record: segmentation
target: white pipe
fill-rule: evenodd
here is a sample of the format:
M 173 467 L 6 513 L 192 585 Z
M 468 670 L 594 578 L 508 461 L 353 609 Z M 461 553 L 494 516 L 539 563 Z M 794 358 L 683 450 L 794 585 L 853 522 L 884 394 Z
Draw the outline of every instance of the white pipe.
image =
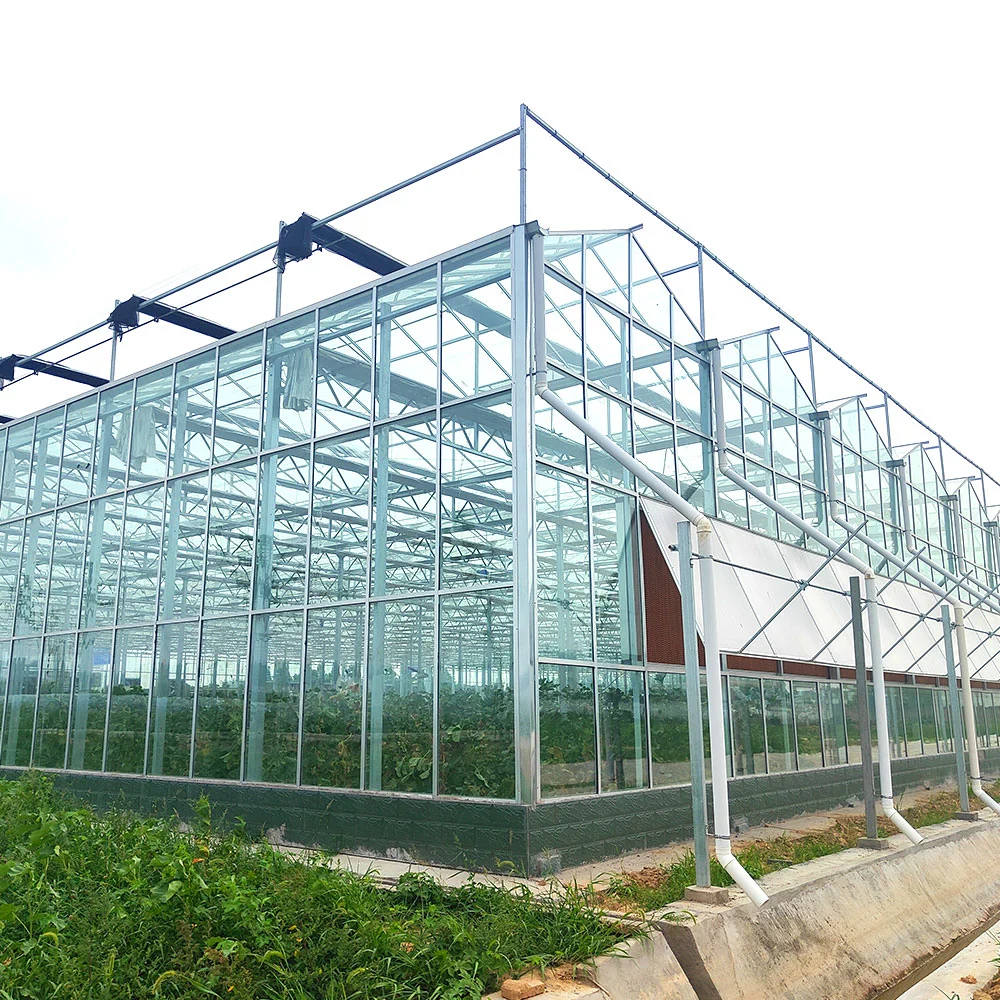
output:
M 880 795 L 884 815 L 914 844 L 920 844 L 924 839 L 895 809 L 893 796 L 889 732 L 886 708 L 886 697 L 880 626 L 878 619 L 878 596 L 873 573 L 865 578 L 865 595 L 867 604 L 871 665 L 873 681 L 878 747 Z
M 703 617 L 703 640 L 705 651 L 709 720 L 709 734 L 716 857 L 735 882 L 758 907 L 768 902 L 768 896 L 732 854 L 729 809 L 721 667 L 717 624 L 711 520 L 552 391 L 546 388 L 544 305 L 537 261 L 542 249 L 540 241 L 533 248 L 536 260 L 534 278 L 535 362 L 535 387 L 537 395 L 695 526 L 698 534 L 699 572 Z
M 975 796 L 988 807 L 1000 815 L 1000 806 L 982 787 L 972 690 L 967 651 L 967 644 L 964 626 L 964 609 L 957 607 L 955 613 L 956 633 L 962 681 L 962 696 L 968 751 L 970 782 Z M 961 739 L 961 734 L 953 734 L 955 739 Z
M 709 718 L 709 728 L 716 857 L 735 882 L 758 907 L 767 902 L 768 897 L 735 857 L 731 849 L 727 767 L 725 749 L 723 695 L 715 596 L 714 565 L 711 525 L 707 524 L 698 528 L 699 572 L 703 613 L 703 639 L 705 652 Z
M 752 496 L 787 520 L 809 537 L 816 541 L 864 576 L 868 609 L 869 630 L 875 698 L 875 710 L 877 730 L 879 734 L 879 770 L 881 799 L 884 813 L 913 844 L 920 844 L 923 839 L 897 811 L 893 803 L 887 715 L 882 657 L 880 625 L 877 609 L 877 594 L 874 583 L 875 575 L 873 568 L 841 547 L 828 536 L 785 507 L 764 491 L 757 487 L 731 468 L 726 454 L 725 419 L 722 408 L 721 375 L 718 345 L 711 352 L 711 371 L 716 409 L 716 432 L 719 437 L 719 470 Z

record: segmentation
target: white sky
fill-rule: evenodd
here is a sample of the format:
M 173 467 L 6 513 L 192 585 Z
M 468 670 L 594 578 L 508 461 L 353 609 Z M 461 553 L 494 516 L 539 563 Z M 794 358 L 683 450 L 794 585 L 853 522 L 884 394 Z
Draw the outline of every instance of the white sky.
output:
M 1000 206 L 996 182 L 997 6 L 993 4 L 626 3 L 238 4 L 35 4 L 6 10 L 0 76 L 2 140 L 0 163 L 0 354 L 29 353 L 102 319 L 119 297 L 155 291 L 274 239 L 278 220 L 325 214 L 516 125 L 522 100 L 996 475 L 996 284 Z M 517 220 L 514 145 L 488 163 L 502 190 L 472 172 L 432 186 L 382 212 L 344 221 L 344 228 L 411 261 Z M 529 214 L 545 225 L 571 226 L 574 204 L 586 225 L 592 202 L 572 161 L 559 185 L 534 183 Z M 286 305 L 300 305 L 354 283 L 309 262 L 310 276 L 290 269 Z M 0 412 L 18 416 L 72 390 L 38 377 L 0 393 Z M 273 281 L 266 277 L 257 296 L 207 314 L 241 328 L 268 316 L 273 305 Z M 163 340 L 170 328 L 160 324 L 133 336 L 152 333 L 158 359 L 197 346 L 200 338 Z M 619 224 L 642 221 L 626 204 Z M 544 143 L 536 130 L 529 152 Z

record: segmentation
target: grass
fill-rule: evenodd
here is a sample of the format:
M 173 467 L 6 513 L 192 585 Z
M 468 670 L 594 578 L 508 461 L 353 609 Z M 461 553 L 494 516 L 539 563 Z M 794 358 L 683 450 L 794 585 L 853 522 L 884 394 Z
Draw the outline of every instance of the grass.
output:
M 864 817 L 857 816 L 839 819 L 826 830 L 797 837 L 783 836 L 771 841 L 750 841 L 734 854 L 754 879 L 775 871 L 854 847 L 865 834 Z M 662 908 L 683 899 L 685 887 L 695 884 L 695 859 L 691 851 L 679 860 L 669 865 L 646 868 L 611 878 L 607 889 L 600 894 L 601 901 L 610 908 L 632 911 L 648 911 Z M 912 826 L 919 827 L 936 824 L 952 818 L 959 807 L 958 790 L 937 792 L 901 813 Z M 712 885 L 732 886 L 732 879 L 713 856 L 710 860 Z M 889 821 L 880 817 L 878 821 L 879 836 L 890 836 L 897 832 Z M 1000 793 L 1000 781 L 987 790 L 995 797 Z
M 610 952 L 634 929 L 608 923 L 594 907 L 594 895 L 576 887 L 544 899 L 532 898 L 527 889 L 508 891 L 472 883 L 447 891 L 425 875 L 404 875 L 394 893 L 379 888 L 370 878 L 291 859 L 265 846 L 213 831 L 207 801 L 201 801 L 194 833 L 182 831 L 176 823 L 138 818 L 123 812 L 101 814 L 57 796 L 47 779 L 33 773 L 16 782 L 0 782 L 0 999 L 23 1000 L 63 997 L 96 1000 L 160 997 L 278 998 L 340 1000 L 465 1000 L 495 989 L 503 976 L 553 964 L 572 963 Z

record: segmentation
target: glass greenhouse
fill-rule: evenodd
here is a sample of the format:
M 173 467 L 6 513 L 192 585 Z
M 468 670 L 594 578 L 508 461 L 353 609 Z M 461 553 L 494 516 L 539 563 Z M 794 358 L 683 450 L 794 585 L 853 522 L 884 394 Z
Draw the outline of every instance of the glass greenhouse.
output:
M 639 228 L 553 232 L 522 222 L 0 427 L 0 766 L 81 774 L 84 788 L 184 788 L 243 789 L 267 827 L 322 805 L 339 847 L 528 863 L 542 850 L 594 857 L 616 845 L 662 842 L 692 820 L 682 789 L 691 776 L 673 520 L 630 472 L 533 393 L 532 315 L 543 287 L 550 389 L 720 525 L 729 774 L 734 778 L 801 772 L 804 791 L 827 769 L 856 782 L 860 737 L 845 569 L 799 530 L 717 471 L 703 271 L 711 264 L 695 244 L 684 259 L 659 260 Z M 828 404 L 822 367 L 840 362 L 807 332 L 791 349 L 768 327 L 721 342 L 726 430 L 742 476 L 876 567 L 882 590 L 892 754 L 920 777 L 955 761 L 936 599 L 831 518 L 827 474 L 835 475 L 845 518 L 905 560 L 908 529 L 947 587 L 952 574 L 991 592 L 1000 581 L 997 525 L 987 506 L 1000 488 L 977 466 L 945 479 L 946 445 L 894 445 L 890 397 L 851 393 Z M 985 599 L 969 615 L 979 742 L 1000 746 L 1000 618 Z M 647 828 L 569 835 L 569 824 L 631 813 L 656 814 Z M 832 425 L 834 466 L 826 470 L 822 419 Z M 320 826 L 303 821 L 300 840 L 323 843 Z M 517 831 L 488 843 L 465 828 Z M 809 796 L 784 783 L 789 813 Z M 277 788 L 298 789 L 302 800 L 274 797 Z

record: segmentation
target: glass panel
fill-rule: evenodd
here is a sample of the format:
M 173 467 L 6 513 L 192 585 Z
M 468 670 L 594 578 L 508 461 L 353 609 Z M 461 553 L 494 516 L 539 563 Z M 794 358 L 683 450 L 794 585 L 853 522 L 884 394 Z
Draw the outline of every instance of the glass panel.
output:
M 513 591 L 498 590 L 443 597 L 440 603 L 439 761 L 438 794 L 511 799 L 514 795 L 514 740 L 512 675 L 513 653 Z
M 365 605 L 354 605 L 308 612 L 302 751 L 302 785 L 359 788 L 361 775 L 362 677 L 365 655 Z
M 625 395 L 628 378 L 628 322 L 626 317 L 600 304 L 589 294 L 586 298 L 584 317 L 587 378 L 621 395 Z
M 586 485 L 583 481 L 539 466 L 536 473 L 537 561 L 538 606 L 537 611 L 539 655 L 544 656 L 589 660 L 593 655 L 592 638 L 588 515 Z
M 46 637 L 43 647 L 42 665 L 32 761 L 32 766 L 46 768 L 64 768 L 67 740 L 67 726 L 76 641 L 75 636 Z
M 432 747 L 434 651 L 434 598 L 415 601 L 380 602 L 372 606 L 369 642 L 368 691 L 368 787 L 372 789 L 428 793 L 432 792 Z
M 842 685 L 833 683 L 819 684 L 819 694 L 821 718 L 823 734 L 823 752 L 826 767 L 848 763 L 844 713 L 842 698 Z
M 539 664 L 540 764 L 542 798 L 596 793 L 594 678 L 592 668 L 563 665 Z
M 513 573 L 511 413 L 509 395 L 480 402 L 460 404 L 442 411 L 441 482 L 440 576 L 442 588 L 468 586 L 481 582 L 510 581 Z
M 159 572 L 159 556 L 165 491 L 162 486 L 127 493 L 125 502 L 124 537 L 121 554 L 120 587 L 121 599 L 118 604 L 118 621 L 122 623 L 151 622 L 156 618 L 157 589 Z
M 671 358 L 670 344 L 638 326 L 633 324 L 632 335 L 632 397 L 635 402 L 655 410 L 666 419 L 672 419 Z
M 599 701 L 602 792 L 645 787 L 650 783 L 646 745 L 644 684 L 642 672 L 610 669 L 597 669 Z
M 58 502 L 62 504 L 89 497 L 92 474 L 92 464 L 97 425 L 97 395 L 71 403 L 67 406 L 67 426 L 62 448 L 61 473 Z
M 78 628 L 81 596 L 84 574 L 85 545 L 89 506 L 85 503 L 59 510 L 56 519 L 53 562 L 49 584 L 46 631 L 56 631 Z
M 208 502 L 208 473 L 184 479 L 171 481 L 167 486 L 166 510 L 161 559 L 159 618 L 164 619 L 194 616 L 201 614 L 201 601 L 205 570 L 205 537 Z M 128 592 L 123 588 L 123 597 Z
M 195 621 L 159 626 L 157 629 L 148 763 L 147 774 L 187 776 L 190 768 L 191 738 L 194 692 L 197 676 L 197 659 L 199 639 L 199 626 Z
M 124 489 L 127 477 L 131 440 L 135 383 L 129 382 L 100 392 L 99 398 L 98 431 L 94 460 L 95 468 L 93 484 L 93 495 L 100 495 L 110 490 Z
M 216 350 L 212 350 L 178 362 L 176 371 L 170 453 L 170 475 L 183 474 L 209 465 L 212 457 L 212 428 L 216 378 Z
M 587 418 L 627 453 L 632 454 L 631 423 L 627 405 L 601 393 L 589 389 L 587 397 Z M 590 454 L 590 466 L 592 475 L 606 482 L 632 488 L 633 476 L 621 464 L 593 442 L 589 442 Z
M 511 349 L 510 240 L 506 239 L 443 262 L 442 314 L 442 400 L 476 394 L 507 385 L 511 374 Z
M 688 783 L 691 779 L 689 739 L 685 677 L 681 674 L 649 672 L 648 676 L 650 728 L 652 755 L 652 785 L 658 786 Z
M 29 513 L 37 512 L 51 508 L 56 505 L 64 423 L 64 411 L 61 407 L 56 410 L 41 414 L 36 419 L 29 505 Z
M 42 640 L 38 638 L 15 640 L 12 644 L 12 656 L 7 691 L 7 700 L 4 721 L 2 762 L 5 766 L 28 767 L 30 762 L 34 716 Z
M 552 408 L 540 397 L 535 402 L 535 437 L 536 455 L 585 474 L 587 454 L 584 436 L 573 424 Z M 582 417 L 583 413 L 583 383 L 569 376 L 563 376 L 554 370 L 550 372 L 548 388 Z
M 305 603 L 306 575 L 306 549 L 308 544 L 310 464 L 310 448 L 306 446 L 293 451 L 269 455 L 261 459 L 260 494 L 256 509 L 257 516 L 254 608 L 264 608 Z M 255 511 L 250 509 L 246 511 L 252 525 Z
M 906 750 L 902 706 L 902 689 L 896 686 L 887 686 L 886 693 L 892 758 L 906 757 Z
M 544 291 L 546 302 L 545 331 L 546 337 L 546 353 L 548 359 L 575 374 L 582 374 L 582 291 L 577 287 L 558 277 L 547 268 L 544 280 Z
M 25 541 L 15 613 L 14 634 L 32 634 L 42 632 L 49 584 L 50 563 L 52 552 L 52 540 L 55 517 L 53 512 L 28 519 L 25 523 Z
M 585 277 L 587 288 L 623 311 L 628 310 L 629 258 L 630 235 L 592 234 L 585 236 Z
M 193 775 L 197 777 L 237 780 L 240 776 L 247 660 L 248 620 L 244 616 L 204 622 L 202 628 Z
M 246 742 L 246 780 L 293 784 L 297 782 L 298 734 L 304 615 L 301 611 L 288 613 L 255 616 L 252 621 L 250 672 L 248 692 L 248 724 Z
M 94 500 L 89 506 L 89 523 L 83 585 L 81 621 L 82 627 L 113 624 L 115 620 L 116 600 L 122 543 L 124 496 L 118 496 Z M 136 595 L 129 594 L 130 601 Z
M 638 240 L 633 237 L 631 259 L 631 300 L 632 312 L 640 321 L 665 334 L 670 334 L 671 296 L 663 280 Z M 633 342 L 633 357 L 638 357 L 634 341 Z M 636 328 L 633 324 L 633 334 Z
M 927 686 L 917 687 L 919 719 L 924 754 L 933 754 L 939 752 L 934 709 L 935 693 L 934 688 Z
M 795 741 L 790 681 L 769 679 L 763 679 L 763 693 L 767 740 L 767 763 L 769 772 L 780 772 L 796 770 Z
M 678 482 L 678 491 L 693 505 L 710 514 L 714 512 L 713 463 L 711 442 L 707 438 L 703 438 L 678 428 L 676 454 Z
M 376 596 L 390 593 L 409 592 L 433 589 L 435 584 L 435 565 L 437 510 L 436 489 L 438 464 L 436 419 L 393 425 L 376 429 L 374 479 L 374 524 L 372 544 L 372 594 Z
M 100 771 L 103 765 L 104 737 L 111 658 L 112 631 L 81 633 L 78 643 L 69 742 L 68 767 L 74 770 Z
M 219 463 L 251 456 L 257 453 L 259 445 L 263 384 L 262 365 L 262 334 L 258 332 L 221 345 L 219 349 L 219 372 L 216 398 L 213 461 Z
M 24 523 L 19 520 L 0 525 L 0 636 L 9 636 L 12 632 L 20 578 L 20 568 Z
M 108 724 L 108 746 L 106 768 L 108 772 L 142 774 L 143 768 L 149 697 L 153 668 L 154 628 L 118 629 L 115 642 L 113 676 Z
M 795 717 L 797 733 L 799 769 L 822 767 L 823 763 L 821 735 L 817 686 L 814 682 L 792 681 Z
M 257 465 L 255 461 L 214 470 L 211 475 L 212 498 L 209 517 L 204 615 L 249 609 L 252 565 L 256 533 L 256 517 L 259 508 L 262 516 L 261 533 L 268 533 L 264 515 L 274 510 L 274 492 L 262 496 L 260 509 L 257 503 Z M 184 568 L 193 567 L 199 553 L 196 534 L 200 529 L 194 518 L 200 515 L 201 505 L 196 501 L 190 516 L 192 539 L 188 542 L 190 555 L 185 555 Z M 197 614 L 196 596 L 192 596 L 185 604 L 191 614 Z M 197 582 L 192 579 L 188 584 L 188 590 L 196 590 Z
M 941 752 L 949 752 L 953 750 L 952 730 L 949 691 L 943 687 L 935 689 L 937 731 L 939 735 L 939 748 Z
M 639 659 L 638 566 L 635 542 L 635 497 L 594 486 L 592 490 L 593 572 L 597 635 L 597 660 L 613 663 L 637 663 Z
M 635 455 L 644 465 L 663 479 L 667 484 L 676 490 L 676 474 L 674 436 L 674 429 L 672 425 L 648 415 L 637 409 L 634 412 Z M 648 492 L 648 488 L 644 484 L 640 484 L 639 489 Z
M 675 405 L 675 420 L 693 430 L 708 431 L 710 414 L 703 412 L 703 406 L 707 400 L 703 393 L 707 383 L 707 366 L 702 362 L 675 349 L 673 373 L 673 389 Z
M 26 513 L 29 484 L 34 425 L 33 419 L 11 426 L 8 431 L 0 494 L 0 520 L 22 516 Z
M 729 687 L 731 708 L 734 767 L 736 776 L 765 773 L 764 733 L 760 683 L 756 678 L 729 676 Z
M 369 424 L 371 412 L 372 343 L 372 292 L 365 292 L 321 309 L 319 315 L 318 377 L 317 385 L 316 434 L 321 437 Z
M 314 353 L 316 329 L 316 313 L 308 313 L 268 328 L 266 336 L 266 383 L 265 390 L 263 448 L 267 450 L 310 438 L 313 430 Z
M 577 282 L 582 282 L 583 236 L 571 234 L 559 234 L 544 236 L 544 254 L 546 263 L 551 265 L 553 269 L 571 278 Z
M 168 437 L 173 399 L 172 388 L 173 371 L 168 367 L 137 378 L 135 408 L 133 416 L 129 457 L 129 485 L 133 486 L 163 478 L 166 474 L 168 450 Z
M 309 598 L 311 604 L 366 596 L 368 571 L 370 437 L 367 430 L 360 434 L 316 445 L 314 454 L 311 559 L 309 574 Z
M 918 689 L 914 686 L 908 686 L 899 690 L 902 696 L 903 717 L 907 756 L 919 756 L 923 751 L 921 740 L 921 729 L 918 702 Z
M 381 286 L 377 292 L 378 308 L 376 335 L 376 418 L 383 419 L 409 411 L 435 406 L 437 401 L 437 277 L 435 268 L 428 268 L 417 273 Z

